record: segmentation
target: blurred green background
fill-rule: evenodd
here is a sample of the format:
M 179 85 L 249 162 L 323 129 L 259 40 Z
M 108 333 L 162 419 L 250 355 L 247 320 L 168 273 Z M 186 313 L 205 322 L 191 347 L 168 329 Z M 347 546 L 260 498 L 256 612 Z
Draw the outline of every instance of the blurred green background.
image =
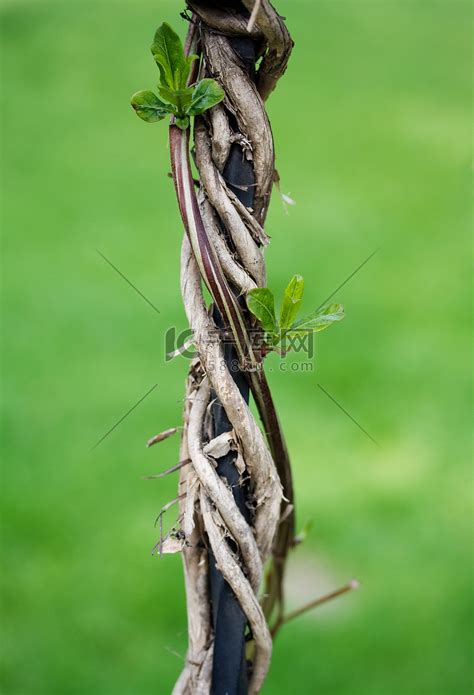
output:
M 362 589 L 287 625 L 276 642 L 271 671 L 264 692 L 270 695 L 466 695 L 473 690 L 470 646 L 472 621 L 469 335 L 470 112 L 472 27 L 469 2 L 426 0 L 282 0 L 277 3 L 297 44 L 287 72 L 269 102 L 282 187 L 297 203 L 287 216 L 275 191 L 267 227 L 273 241 L 267 255 L 270 285 L 278 295 L 295 271 L 306 277 L 306 309 L 319 305 L 374 249 L 381 249 L 335 297 L 346 306 L 347 320 L 318 337 L 315 372 L 282 373 L 270 357 L 271 381 L 292 454 L 300 526 L 313 519 L 311 535 L 293 555 L 287 591 L 292 608 L 356 576 Z M 161 506 L 175 496 L 176 478 L 147 482 L 140 478 L 177 462 L 177 438 L 146 451 L 146 438 L 180 422 L 186 361 L 164 362 L 164 330 L 186 326 L 178 284 L 181 226 L 169 177 L 166 125 L 147 126 L 133 115 L 128 98 L 137 89 L 154 87 L 158 74 L 148 50 L 153 31 L 165 19 L 184 32 L 180 2 L 105 1 L 29 2 L 19 0 L 2 3 L 3 59 L 4 352 L 3 427 L 3 687 L 5 695 L 167 695 L 179 672 L 186 647 L 186 618 L 180 557 L 151 557 L 158 534 L 152 523 Z M 158 388 L 91 453 L 89 448 L 156 382 Z M 105 263 L 98 248 L 159 308 L 159 316 Z M 318 382 L 378 441 L 378 448 L 317 387 Z

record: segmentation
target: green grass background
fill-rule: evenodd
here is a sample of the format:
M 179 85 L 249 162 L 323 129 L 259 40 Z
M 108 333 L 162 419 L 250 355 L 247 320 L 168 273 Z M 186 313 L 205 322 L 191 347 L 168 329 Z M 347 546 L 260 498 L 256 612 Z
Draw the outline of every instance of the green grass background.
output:
M 335 296 L 346 305 L 347 320 L 318 337 L 315 373 L 282 373 L 271 357 L 271 380 L 293 460 L 299 527 L 312 518 L 311 536 L 293 556 L 287 590 L 291 607 L 357 577 L 362 589 L 286 626 L 277 641 L 265 692 L 269 695 L 468 695 L 473 690 L 470 643 L 472 627 L 470 409 L 469 371 L 470 69 L 472 29 L 469 3 L 458 0 L 282 0 L 277 3 L 296 42 L 290 66 L 268 104 L 283 189 L 298 202 L 287 217 L 275 193 L 267 226 L 273 240 L 267 255 L 270 287 L 279 294 L 293 272 L 306 277 L 306 309 L 319 305 L 376 247 L 381 251 Z M 180 422 L 186 362 L 164 362 L 164 332 L 169 326 L 186 327 L 178 281 L 181 226 L 169 177 L 166 126 L 140 123 L 129 107 L 129 96 L 139 88 L 153 88 L 158 76 L 148 49 L 155 27 L 165 19 L 185 32 L 179 1 L 9 1 L 2 4 L 3 66 L 4 347 L 2 525 L 3 574 L 2 650 L 4 695 L 166 695 L 171 689 L 186 649 L 186 620 L 180 557 L 151 557 L 157 534 L 152 522 L 161 506 L 175 496 L 176 479 L 146 482 L 140 478 L 176 463 L 179 442 L 174 438 L 149 451 L 143 446 L 150 435 Z M 156 382 L 157 389 L 92 453 L 89 448 Z M 100 249 L 160 310 L 159 316 L 96 254 Z M 380 444 L 378 448 L 324 395 L 316 386 L 320 382 Z

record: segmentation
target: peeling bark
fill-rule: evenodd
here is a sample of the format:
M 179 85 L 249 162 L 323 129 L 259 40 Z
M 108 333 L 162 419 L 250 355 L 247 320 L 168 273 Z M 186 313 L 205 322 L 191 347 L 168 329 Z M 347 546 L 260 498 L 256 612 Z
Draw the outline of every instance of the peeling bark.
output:
M 272 642 L 270 622 L 281 619 L 283 608 L 283 579 L 287 554 L 294 541 L 294 510 L 292 480 L 287 450 L 259 354 L 254 351 L 249 332 L 254 324 L 240 296 L 265 283 L 264 249 L 270 241 L 263 227 L 269 203 L 274 175 L 273 138 L 264 103 L 285 69 L 293 44 L 282 20 L 267 0 L 238 3 L 230 0 L 228 8 L 212 1 L 189 0 L 188 5 L 193 14 L 186 47 L 202 54 L 201 76 L 215 77 L 223 87 L 227 98 L 203 117 L 195 118 L 194 148 L 200 188 L 196 195 L 190 168 L 188 135 L 170 126 L 173 177 L 186 234 L 183 241 L 181 261 L 181 291 L 198 356 L 192 363 L 187 382 L 180 459 L 191 463 L 180 468 L 180 508 L 187 604 L 189 642 L 185 665 L 173 691 L 174 695 L 219 695 L 225 691 L 216 681 L 216 660 L 222 647 L 215 639 L 217 605 L 213 604 L 213 578 L 218 574 L 225 583 L 222 601 L 234 599 L 243 617 L 239 645 L 245 650 L 244 633 L 246 622 L 250 629 L 247 656 L 251 664 L 248 671 L 243 653 L 232 694 L 259 693 L 270 665 Z M 221 432 L 216 430 L 216 411 L 223 408 L 225 431 L 232 431 L 233 452 L 224 450 L 214 456 Z M 263 433 L 247 404 L 249 388 L 256 402 L 263 424 Z M 202 285 L 203 279 L 215 304 L 212 312 L 206 307 Z M 261 596 L 263 565 L 271 561 Z M 223 341 L 224 334 L 234 339 L 230 351 Z M 235 354 L 237 366 L 228 357 Z M 252 26 L 247 30 L 252 9 Z M 242 389 L 242 377 L 249 385 Z M 254 67 L 261 56 L 260 68 Z M 240 174 L 232 179 L 229 172 Z M 228 476 L 229 464 L 234 473 Z

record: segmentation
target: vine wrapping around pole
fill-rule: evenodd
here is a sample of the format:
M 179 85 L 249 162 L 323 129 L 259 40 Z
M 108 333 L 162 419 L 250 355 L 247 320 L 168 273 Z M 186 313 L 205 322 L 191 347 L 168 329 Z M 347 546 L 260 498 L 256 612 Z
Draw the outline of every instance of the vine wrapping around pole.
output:
M 188 649 L 184 668 L 173 690 L 174 695 L 254 695 L 261 691 L 270 663 L 273 638 L 284 623 L 358 586 L 354 581 L 287 614 L 283 588 L 288 551 L 302 539 L 295 538 L 293 482 L 287 448 L 264 369 L 264 357 L 271 349 L 286 355 L 286 339 L 320 331 L 345 317 L 342 304 L 327 304 L 296 321 L 304 290 L 304 278 L 295 274 L 285 290 L 278 321 L 272 292 L 266 285 L 264 251 L 270 240 L 264 228 L 273 182 L 280 180 L 274 168 L 273 138 L 264 103 L 285 70 L 293 44 L 284 23 L 267 0 L 229 0 L 225 9 L 215 0 L 187 0 L 191 15 L 186 45 L 166 22 L 156 30 L 151 50 L 160 71 L 159 97 L 147 89 L 133 94 L 132 106 L 140 118 L 152 124 L 171 115 L 169 138 L 172 173 L 180 214 L 185 229 L 181 257 L 181 287 L 183 302 L 198 356 L 191 361 L 187 382 L 179 463 L 151 479 L 179 471 L 179 495 L 163 507 L 158 517 L 160 528 L 159 552 L 183 552 L 188 621 Z M 178 501 L 180 508 L 178 527 L 162 538 L 162 514 Z M 148 447 L 175 433 L 175 426 L 149 439 Z M 248 405 L 252 395 L 261 420 L 262 430 Z M 198 172 L 198 180 L 192 175 L 191 152 Z M 210 292 L 212 303 L 206 306 L 204 287 Z
M 269 122 L 255 84 L 259 81 L 254 65 L 263 50 L 271 50 L 256 22 L 258 38 L 250 38 L 242 22 L 241 37 L 224 37 L 221 27 L 214 26 L 207 2 L 206 17 L 200 16 L 200 3 L 188 3 L 195 13 L 188 37 L 188 51 L 198 29 L 197 45 L 203 56 L 202 73 L 219 81 L 227 95 L 223 106 L 214 107 L 208 118 L 196 119 L 194 143 L 201 187 L 198 201 L 189 160 L 189 131 L 170 126 L 171 163 L 179 206 L 188 239 L 183 248 L 182 284 L 184 302 L 195 337 L 201 367 L 219 401 L 211 406 L 215 425 L 206 434 L 212 438 L 232 429 L 237 447 L 241 449 L 249 481 L 237 493 L 235 455 L 216 459 L 217 470 L 232 487 L 233 499 L 227 503 L 255 533 L 259 560 L 254 566 L 240 535 L 229 528 L 229 510 L 219 497 L 211 493 L 204 476 L 199 478 L 201 492 L 190 513 L 204 525 L 201 541 L 210 543 L 208 566 L 210 584 L 208 624 L 198 629 L 208 635 L 207 649 L 202 647 L 199 661 L 190 650 L 185 668 L 175 688 L 175 695 L 197 691 L 247 693 L 244 634 L 245 624 L 250 624 L 252 644 L 248 652 L 252 659 L 249 692 L 258 692 L 268 668 L 271 651 L 271 639 L 266 620 L 257 600 L 260 581 L 254 570 L 273 555 L 272 566 L 268 574 L 263 604 L 268 620 L 277 606 L 276 620 L 281 619 L 283 608 L 283 581 L 286 556 L 293 542 L 294 528 L 293 493 L 288 454 L 261 362 L 250 337 L 251 323 L 238 297 L 246 288 L 236 285 L 236 277 L 249 279 L 247 286 L 263 285 L 265 277 L 262 250 L 266 237 L 262 228 L 268 206 L 273 178 L 273 143 Z M 269 452 L 260 434 L 257 450 L 241 425 L 239 408 L 234 413 L 227 389 L 222 389 L 215 363 L 209 359 L 209 345 L 217 328 L 233 335 L 233 345 L 223 351 L 218 338 L 213 342 L 221 363 L 243 402 L 248 399 L 244 376 L 255 399 L 269 444 Z M 194 446 L 205 430 L 205 411 L 197 403 L 191 406 L 191 413 L 202 412 L 196 430 L 185 429 L 183 439 L 199 475 L 202 460 Z M 215 301 L 214 321 L 206 314 L 200 288 L 201 277 Z M 194 287 L 191 303 L 188 291 L 192 265 L 194 269 Z M 263 3 L 261 11 L 270 9 L 279 27 L 281 21 L 268 3 Z M 246 405 L 253 432 L 259 431 Z M 188 484 L 189 471 L 184 472 L 180 483 Z M 245 591 L 234 578 L 239 570 Z M 202 385 L 196 385 L 197 398 L 202 398 Z M 228 535 L 230 554 L 222 542 Z M 232 368 L 231 361 L 236 355 L 239 366 Z M 189 504 L 183 503 L 183 514 L 189 513 Z M 189 573 L 189 562 L 185 560 L 185 571 Z M 281 482 L 286 501 L 282 503 Z M 265 70 L 265 57 L 260 70 Z M 190 633 L 190 646 L 195 641 Z M 196 312 L 196 296 L 200 305 Z

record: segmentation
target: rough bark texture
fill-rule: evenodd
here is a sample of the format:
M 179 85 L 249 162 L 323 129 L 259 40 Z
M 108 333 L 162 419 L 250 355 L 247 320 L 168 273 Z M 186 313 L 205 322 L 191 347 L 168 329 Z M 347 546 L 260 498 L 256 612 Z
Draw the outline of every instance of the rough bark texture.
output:
M 186 386 L 181 461 L 192 460 L 180 470 L 180 511 L 188 616 L 189 643 L 185 666 L 174 688 L 174 695 L 259 693 L 268 670 L 272 651 L 271 624 L 282 618 L 284 565 L 294 534 L 293 492 L 288 454 L 263 369 L 262 359 L 249 337 L 254 323 L 246 311 L 243 296 L 253 287 L 266 285 L 263 250 L 269 240 L 263 228 L 270 198 L 274 173 L 273 139 L 264 103 L 285 69 L 293 44 L 281 18 L 266 0 L 257 3 L 255 21 L 247 31 L 253 0 L 225 4 L 188 0 L 192 16 L 187 46 L 202 54 L 201 75 L 215 78 L 227 93 L 224 102 L 196 120 L 194 128 L 194 154 L 201 187 L 196 195 L 190 170 L 188 134 L 171 125 L 170 140 L 174 179 L 185 230 L 181 262 L 181 288 L 188 320 L 193 332 L 198 357 L 192 362 Z M 263 424 L 264 435 L 248 406 L 249 392 L 255 399 Z M 203 279 L 215 302 L 212 310 L 205 306 L 202 284 Z M 269 560 L 270 566 L 262 590 L 263 566 Z

